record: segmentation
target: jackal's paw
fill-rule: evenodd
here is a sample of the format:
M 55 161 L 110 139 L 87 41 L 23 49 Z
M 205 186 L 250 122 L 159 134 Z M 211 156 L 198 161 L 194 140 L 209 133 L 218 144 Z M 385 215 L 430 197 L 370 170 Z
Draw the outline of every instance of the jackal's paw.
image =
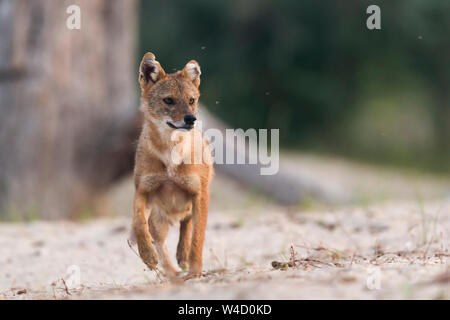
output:
M 176 258 L 179 266 L 183 271 L 187 271 L 189 264 L 188 259 L 189 251 L 184 248 L 177 247 Z
M 178 261 L 178 264 L 182 271 L 187 271 L 189 266 L 189 264 L 187 260 L 181 260 L 183 261 Z
M 147 248 L 143 250 L 139 250 L 140 252 L 140 256 L 143 261 L 147 266 L 150 270 L 155 270 L 157 266 L 158 262 L 158 256 L 156 251 L 152 248 Z
M 174 277 L 178 277 L 181 273 L 181 272 L 176 270 L 174 266 L 170 264 L 168 265 L 163 264 L 162 274 L 169 278 Z
M 196 278 L 200 278 L 202 275 L 201 271 L 197 272 L 192 272 L 190 271 L 187 275 L 183 277 L 183 279 L 184 281 Z
M 180 284 L 183 282 L 183 278 L 181 276 L 181 272 L 178 271 L 168 272 L 165 270 L 164 272 L 163 270 L 163 275 L 171 282 L 173 283 Z

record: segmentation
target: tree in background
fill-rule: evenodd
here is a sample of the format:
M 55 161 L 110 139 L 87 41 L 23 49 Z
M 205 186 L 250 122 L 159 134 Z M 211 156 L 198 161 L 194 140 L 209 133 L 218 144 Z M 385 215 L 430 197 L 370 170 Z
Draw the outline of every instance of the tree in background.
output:
M 42 0 L 0 0 L 0 28 L 1 32 L 0 61 L 0 212 L 4 217 L 13 218 L 36 215 L 46 218 L 52 218 L 69 215 L 80 210 L 99 189 L 125 172 L 130 172 L 133 154 L 130 139 L 123 143 L 129 123 L 135 117 L 137 108 L 135 63 L 136 1 L 108 0 L 88 0 L 66 1 Z M 73 3 L 81 7 L 81 30 L 70 30 L 66 27 L 67 7 Z

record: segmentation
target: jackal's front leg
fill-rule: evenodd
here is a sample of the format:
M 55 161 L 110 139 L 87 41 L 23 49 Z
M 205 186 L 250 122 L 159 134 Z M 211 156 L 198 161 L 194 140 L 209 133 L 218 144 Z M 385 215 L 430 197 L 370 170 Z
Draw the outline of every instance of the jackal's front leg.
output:
M 150 268 L 148 269 L 154 270 L 158 263 L 158 256 L 156 251 L 152 243 L 152 239 L 150 234 L 146 216 L 145 213 L 147 205 L 147 195 L 140 192 L 136 192 L 134 200 L 134 210 L 133 227 L 138 247 L 139 254 L 144 263 Z
M 146 175 L 141 177 L 138 182 L 134 199 L 134 211 L 133 226 L 140 256 L 146 265 L 152 270 L 156 268 L 158 261 L 158 256 L 153 244 L 151 235 L 149 231 L 148 218 L 145 213 L 146 209 L 151 210 L 147 204 L 149 194 L 157 189 L 166 177 L 159 175 Z
M 194 203 L 192 217 L 192 236 L 190 249 L 189 256 L 189 273 L 185 279 L 200 277 L 202 272 L 202 256 L 205 233 L 206 226 L 207 222 L 208 208 L 209 202 L 209 192 L 205 187 L 198 195 L 194 197 Z

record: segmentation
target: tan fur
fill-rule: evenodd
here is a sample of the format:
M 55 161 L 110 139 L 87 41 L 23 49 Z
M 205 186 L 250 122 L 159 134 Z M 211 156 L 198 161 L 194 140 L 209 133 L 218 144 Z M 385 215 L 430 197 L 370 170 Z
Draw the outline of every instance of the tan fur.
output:
M 203 150 L 210 147 L 203 135 L 194 129 L 185 132 L 177 130 L 178 138 L 171 142 L 171 134 L 176 130 L 169 127 L 165 121 L 181 122 L 186 114 L 196 114 L 198 109 L 200 74 L 200 68 L 197 62 L 192 60 L 187 63 L 184 69 L 172 74 L 166 74 L 153 53 L 147 53 L 142 60 L 139 72 L 139 80 L 141 88 L 141 110 L 144 116 L 144 125 L 138 142 L 134 172 L 135 190 L 133 227 L 141 258 L 150 269 L 155 269 L 159 260 L 166 274 L 172 276 L 178 272 L 171 262 L 164 242 L 170 225 L 180 221 L 180 235 L 176 256 L 179 264 L 183 269 L 189 267 L 188 278 L 201 276 L 202 266 L 202 253 L 209 203 L 209 186 L 213 173 L 211 158 L 198 164 L 173 163 L 171 156 L 172 148 L 177 147 L 179 159 L 194 159 L 193 146 L 195 134 L 200 134 Z M 169 106 L 162 100 L 169 97 L 176 102 Z M 208 148 L 207 155 L 211 154 Z

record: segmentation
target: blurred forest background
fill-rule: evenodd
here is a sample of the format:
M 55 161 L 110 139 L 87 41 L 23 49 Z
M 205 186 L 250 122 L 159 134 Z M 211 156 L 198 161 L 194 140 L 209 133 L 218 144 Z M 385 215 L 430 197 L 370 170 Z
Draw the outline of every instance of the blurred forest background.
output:
M 391 164 L 425 168 L 448 173 L 450 168 L 450 2 L 446 0 L 343 1 L 327 0 L 280 0 L 220 1 L 194 0 L 188 1 L 142 1 L 140 13 L 140 55 L 150 48 L 159 54 L 162 64 L 178 69 L 188 57 L 196 57 L 203 68 L 202 101 L 217 115 L 235 127 L 250 128 L 280 128 L 280 141 L 285 148 L 314 150 L 329 153 L 335 153 Z M 366 7 L 377 3 L 381 8 L 381 30 L 370 31 L 366 27 Z
M 86 209 L 95 193 L 132 172 L 134 145 L 139 129 L 137 69 L 141 56 L 148 51 L 153 51 L 167 72 L 180 68 L 190 59 L 196 59 L 202 67 L 201 101 L 215 116 L 234 128 L 280 128 L 280 142 L 283 149 L 343 156 L 391 166 L 431 171 L 448 176 L 450 172 L 450 3 L 446 0 L 344 1 L 322 0 L 253 0 L 245 1 L 229 0 L 153 1 L 121 0 L 0 0 L 0 214 L 0 218 L 33 217 L 49 218 L 77 216 Z M 66 7 L 78 3 L 82 13 L 82 30 L 68 30 L 65 26 L 67 16 Z M 381 6 L 381 30 L 368 30 L 366 9 L 371 3 Z

